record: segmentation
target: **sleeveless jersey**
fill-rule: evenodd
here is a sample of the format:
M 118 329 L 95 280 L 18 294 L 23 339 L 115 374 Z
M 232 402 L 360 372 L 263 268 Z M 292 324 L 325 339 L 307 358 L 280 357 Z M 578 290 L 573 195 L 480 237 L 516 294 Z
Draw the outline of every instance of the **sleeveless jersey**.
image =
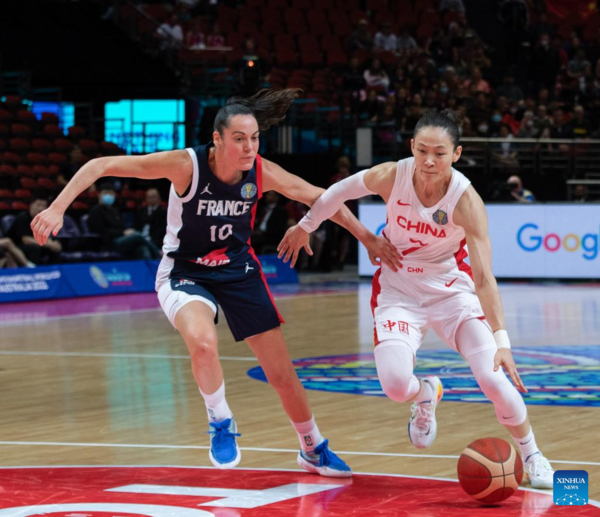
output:
M 220 181 L 213 173 L 208 164 L 208 157 L 211 144 L 186 149 L 190 155 L 193 163 L 193 174 L 190 188 L 183 196 L 179 196 L 172 184 L 170 189 L 167 218 L 167 230 L 163 245 L 163 256 L 157 276 L 157 290 L 167 279 L 176 261 L 179 269 L 188 267 L 194 271 L 209 271 L 216 267 L 242 264 L 252 259 L 253 251 L 250 244 L 250 238 L 255 219 L 257 202 L 262 196 L 262 169 L 261 158 L 257 155 L 255 163 L 251 170 L 246 172 L 240 182 L 233 185 L 228 185 Z
M 388 219 L 384 231 L 386 237 L 404 257 L 403 264 L 407 272 L 436 273 L 449 270 L 458 265 L 459 269 L 470 272 L 470 267 L 462 261 L 467 257 L 465 234 L 463 228 L 455 225 L 452 216 L 458 201 L 471 182 L 459 171 L 452 169 L 452 177 L 446 194 L 435 206 L 427 208 L 422 205 L 414 189 L 413 180 L 415 169 L 415 158 L 408 158 L 398 162 L 394 185 L 386 207 Z

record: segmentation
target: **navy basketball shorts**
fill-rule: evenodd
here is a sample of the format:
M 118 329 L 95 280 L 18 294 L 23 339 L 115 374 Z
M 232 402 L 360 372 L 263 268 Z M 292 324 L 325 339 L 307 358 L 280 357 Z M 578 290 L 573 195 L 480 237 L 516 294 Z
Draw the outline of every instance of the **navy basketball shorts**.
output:
M 215 323 L 218 323 L 218 305 L 222 309 L 230 329 L 236 341 L 240 341 L 278 327 L 284 322 L 276 307 L 260 265 L 256 260 L 249 264 L 233 265 L 201 271 L 175 267 L 171 272 L 171 277 L 158 289 L 158 297 L 162 308 L 172 325 L 176 328 L 175 317 L 179 309 L 193 301 L 201 301 L 210 307 L 215 315 Z

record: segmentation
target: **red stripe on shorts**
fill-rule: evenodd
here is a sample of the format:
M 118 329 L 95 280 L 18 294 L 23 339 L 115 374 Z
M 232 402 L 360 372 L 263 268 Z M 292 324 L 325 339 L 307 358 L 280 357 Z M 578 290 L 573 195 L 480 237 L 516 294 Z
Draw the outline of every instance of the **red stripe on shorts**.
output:
M 371 308 L 374 317 L 375 310 L 378 306 L 377 299 L 381 292 L 381 288 L 379 280 L 382 270 L 381 266 L 376 272 L 373 278 L 372 285 Z M 376 326 L 374 321 L 374 346 L 379 345 L 379 339 L 378 339 Z

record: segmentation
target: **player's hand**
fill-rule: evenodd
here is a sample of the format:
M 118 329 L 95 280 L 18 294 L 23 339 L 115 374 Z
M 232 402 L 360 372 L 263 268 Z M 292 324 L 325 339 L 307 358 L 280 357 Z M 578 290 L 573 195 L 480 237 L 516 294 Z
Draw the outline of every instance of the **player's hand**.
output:
M 525 393 L 528 391 L 524 385 L 517 370 L 511 350 L 507 348 L 499 349 L 498 350 L 495 355 L 494 362 L 494 371 L 498 371 L 501 366 L 506 370 L 517 390 Z
M 278 258 L 284 257 L 284 262 L 287 263 L 291 259 L 290 267 L 294 267 L 298 258 L 301 249 L 304 248 L 309 255 L 312 256 L 313 252 L 309 245 L 310 234 L 304 230 L 298 225 L 296 225 L 288 229 L 284 237 L 277 248 L 278 254 Z
M 56 236 L 62 227 L 63 225 L 63 212 L 51 206 L 40 213 L 32 220 L 31 226 L 35 240 L 41 246 L 46 244 L 50 235 Z
M 388 239 L 371 235 L 373 236 L 363 243 L 367 249 L 370 261 L 375 266 L 380 266 L 384 264 L 394 271 L 397 271 L 403 267 L 401 261 L 402 257 Z

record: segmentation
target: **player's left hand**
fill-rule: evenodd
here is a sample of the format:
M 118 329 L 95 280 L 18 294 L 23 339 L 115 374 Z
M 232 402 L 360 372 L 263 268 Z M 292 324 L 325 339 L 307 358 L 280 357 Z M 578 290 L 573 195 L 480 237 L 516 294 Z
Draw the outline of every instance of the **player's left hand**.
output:
M 290 267 L 294 267 L 298 258 L 301 249 L 304 248 L 309 255 L 312 256 L 313 252 L 309 244 L 310 234 L 304 230 L 298 225 L 296 225 L 288 229 L 284 237 L 277 248 L 278 254 L 278 258 L 284 257 L 284 263 L 287 263 L 291 259 Z
M 517 370 L 511 350 L 507 348 L 501 348 L 496 352 L 494 360 L 494 371 L 498 371 L 501 365 L 506 370 L 517 390 L 525 393 L 528 391 L 524 385 Z
M 363 242 L 368 252 L 369 258 L 373 266 L 380 266 L 384 264 L 395 272 L 402 268 L 401 257 L 394 245 L 389 240 L 384 237 L 373 236 L 367 241 Z

